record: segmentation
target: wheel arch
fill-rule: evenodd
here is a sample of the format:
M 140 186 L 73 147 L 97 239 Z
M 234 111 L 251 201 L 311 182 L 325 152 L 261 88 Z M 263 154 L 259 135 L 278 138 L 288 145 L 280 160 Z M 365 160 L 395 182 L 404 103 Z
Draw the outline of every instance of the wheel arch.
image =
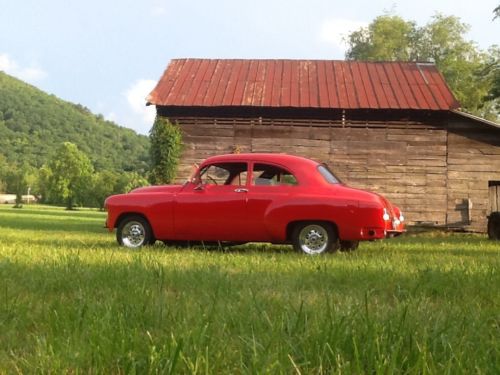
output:
M 114 226 L 114 228 L 118 228 L 123 220 L 130 216 L 137 216 L 141 217 L 145 220 L 146 220 L 150 227 L 153 235 L 155 234 L 154 232 L 154 228 L 152 227 L 151 222 L 146 215 L 140 212 L 130 211 L 126 212 L 124 212 L 119 215 L 115 221 Z

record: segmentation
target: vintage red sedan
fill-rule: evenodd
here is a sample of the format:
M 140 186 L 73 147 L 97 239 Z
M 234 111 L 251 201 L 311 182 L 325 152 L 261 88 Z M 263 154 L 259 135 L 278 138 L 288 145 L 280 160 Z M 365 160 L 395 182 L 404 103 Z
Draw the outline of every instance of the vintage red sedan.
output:
M 208 158 L 199 166 L 191 179 L 182 185 L 151 186 L 135 189 L 131 193 L 107 197 L 105 204 L 108 214 L 106 224 L 110 231 L 117 227 L 117 240 L 119 244 L 131 248 L 153 244 L 157 239 L 166 242 L 187 241 L 228 242 L 238 243 L 251 242 L 268 242 L 276 244 L 292 244 L 296 250 L 311 254 L 317 254 L 337 249 L 352 250 L 358 246 L 359 241 L 380 239 L 401 234 L 404 230 L 403 216 L 400 210 L 380 195 L 346 186 L 339 181 L 326 165 L 301 157 L 283 154 L 252 154 L 223 155 Z

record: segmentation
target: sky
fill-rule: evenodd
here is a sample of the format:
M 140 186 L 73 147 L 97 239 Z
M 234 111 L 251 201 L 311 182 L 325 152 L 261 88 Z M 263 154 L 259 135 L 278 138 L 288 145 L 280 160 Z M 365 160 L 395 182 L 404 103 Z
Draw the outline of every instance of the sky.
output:
M 343 59 L 346 47 L 343 39 L 350 32 L 367 25 L 376 17 L 388 12 L 416 22 L 420 26 L 425 25 L 437 13 L 457 16 L 471 27 L 467 37 L 483 49 L 500 42 L 500 19 L 492 21 L 494 8 L 500 4 L 500 0 L 415 0 L 409 1 L 359 0 L 157 0 L 0 0 L 0 70 L 17 77 L 65 100 L 80 104 L 112 121 L 147 135 L 154 119 L 154 108 L 145 106 L 147 96 L 160 78 L 172 58 L 249 58 L 298 59 Z

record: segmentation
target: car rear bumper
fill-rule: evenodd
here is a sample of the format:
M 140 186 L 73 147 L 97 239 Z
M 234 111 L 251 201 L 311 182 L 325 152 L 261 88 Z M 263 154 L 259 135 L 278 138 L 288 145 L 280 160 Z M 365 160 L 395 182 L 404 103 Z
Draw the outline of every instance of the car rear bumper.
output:
M 372 240 L 397 237 L 406 231 L 401 228 L 388 230 L 382 227 L 366 227 L 361 229 L 360 235 L 362 240 Z

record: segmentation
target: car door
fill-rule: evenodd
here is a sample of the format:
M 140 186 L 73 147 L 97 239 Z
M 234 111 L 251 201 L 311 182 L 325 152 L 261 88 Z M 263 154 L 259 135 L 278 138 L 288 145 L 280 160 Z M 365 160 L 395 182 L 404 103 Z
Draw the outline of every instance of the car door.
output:
M 247 163 L 238 162 L 232 163 L 227 162 L 204 166 L 192 182 L 188 183 L 177 196 L 174 208 L 174 228 L 177 239 L 187 240 L 228 241 L 246 241 L 246 234 L 247 170 Z
M 248 184 L 247 223 L 247 231 L 252 238 L 256 241 L 281 241 L 285 239 L 286 229 L 286 224 L 289 219 L 291 209 L 290 204 L 291 198 L 297 190 L 298 182 L 294 175 L 285 168 L 274 164 L 261 162 L 252 164 L 252 177 Z

